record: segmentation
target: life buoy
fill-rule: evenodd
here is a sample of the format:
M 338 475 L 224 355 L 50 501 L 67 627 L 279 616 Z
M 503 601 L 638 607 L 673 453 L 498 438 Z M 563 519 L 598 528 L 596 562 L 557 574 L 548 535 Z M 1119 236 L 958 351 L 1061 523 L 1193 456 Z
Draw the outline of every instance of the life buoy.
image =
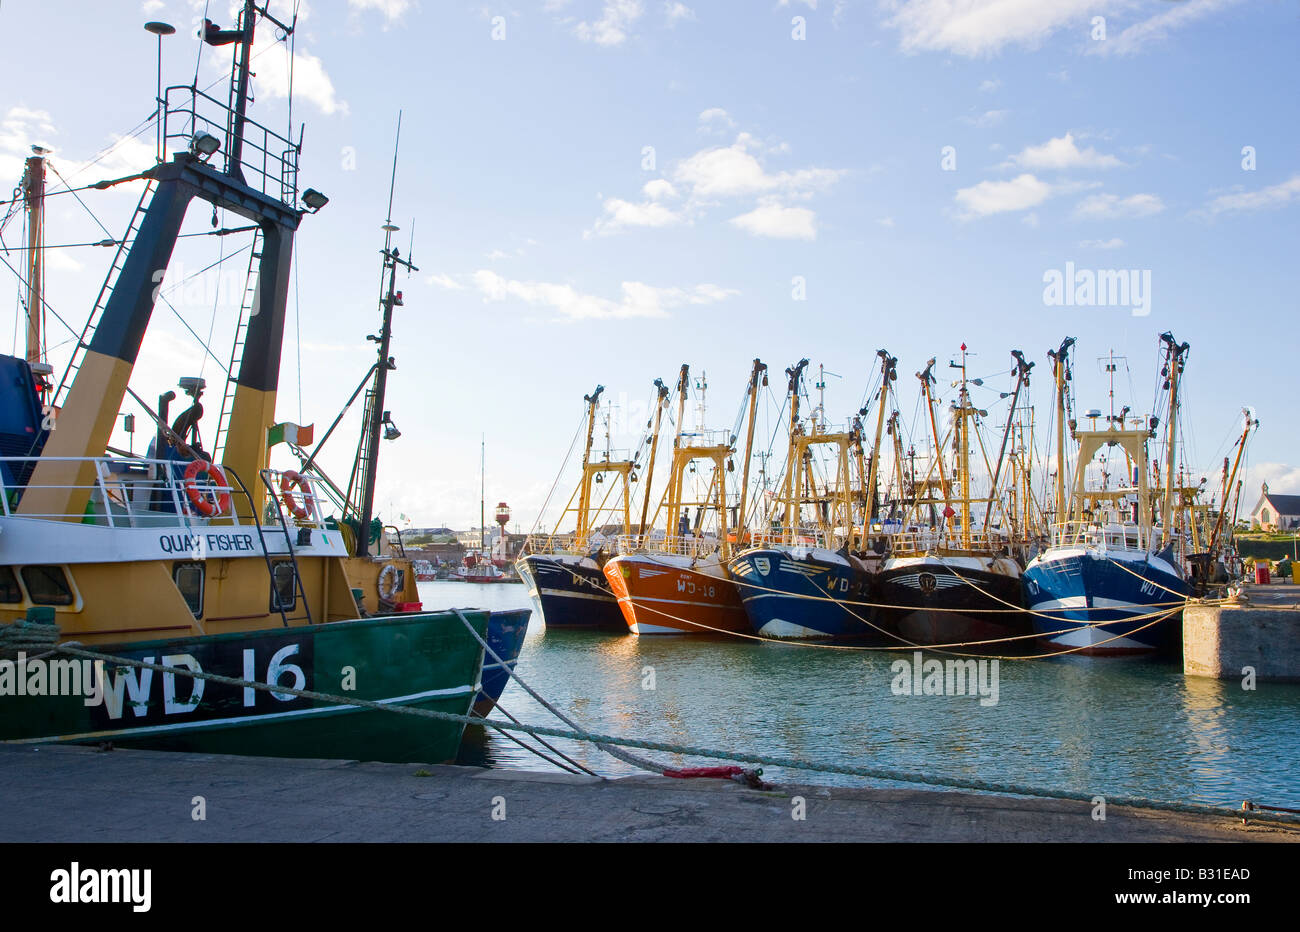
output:
M 230 511 L 231 498 L 226 477 L 218 465 L 202 460 L 193 460 L 187 467 L 184 474 L 184 485 L 187 496 L 194 508 L 205 517 L 216 517 Z M 210 481 L 224 490 L 218 491 L 209 489 L 207 496 L 199 490 L 197 478 L 200 473 L 206 473 Z
M 395 601 L 395 596 L 403 589 L 404 579 L 404 572 L 394 564 L 390 563 L 384 566 L 380 572 L 377 583 L 377 591 L 382 600 L 390 602 Z
M 282 473 L 280 486 L 281 490 L 281 499 L 285 507 L 299 520 L 305 520 L 309 515 L 308 504 L 312 499 L 310 486 L 308 480 L 295 471 L 289 470 Z M 303 503 L 299 504 L 292 491 L 295 487 L 301 491 Z

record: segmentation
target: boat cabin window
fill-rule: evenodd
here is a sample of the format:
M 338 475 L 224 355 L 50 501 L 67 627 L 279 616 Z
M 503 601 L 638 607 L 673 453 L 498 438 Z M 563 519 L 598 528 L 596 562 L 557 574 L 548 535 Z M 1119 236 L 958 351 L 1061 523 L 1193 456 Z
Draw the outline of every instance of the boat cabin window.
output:
M 17 578 L 12 568 L 7 566 L 0 566 L 0 603 L 21 603 L 23 599 L 22 591 L 18 584 Z
M 193 615 L 197 619 L 202 617 L 204 606 L 204 564 L 200 562 L 179 562 L 173 565 L 173 579 Z
M 285 560 L 273 562 L 272 573 L 272 582 L 270 600 L 270 610 L 274 612 L 295 610 L 296 604 L 295 566 L 292 561 Z
M 75 600 L 71 587 L 62 566 L 28 566 L 21 569 L 22 579 L 33 603 L 39 605 L 72 605 Z

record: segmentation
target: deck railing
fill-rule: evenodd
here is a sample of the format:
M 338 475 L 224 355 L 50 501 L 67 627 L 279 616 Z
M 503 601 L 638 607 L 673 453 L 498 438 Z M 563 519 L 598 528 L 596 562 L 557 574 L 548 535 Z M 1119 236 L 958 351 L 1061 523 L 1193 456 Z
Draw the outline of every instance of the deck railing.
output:
M 232 162 L 233 154 L 224 149 L 229 146 L 235 114 L 227 104 L 189 85 L 167 87 L 164 93 L 163 136 L 163 158 L 178 152 L 190 151 L 196 134 L 209 133 L 221 142 L 222 151 L 213 154 L 212 159 L 220 159 L 227 175 L 237 168 L 249 186 L 292 207 L 297 208 L 300 146 L 246 116 L 242 124 L 243 140 L 238 163 Z
M 223 481 L 217 481 L 205 470 L 188 481 L 183 474 L 190 463 L 168 460 L 106 457 L 0 457 L 0 514 L 42 520 L 69 521 L 114 528 L 220 526 L 251 526 L 255 521 L 241 514 L 235 502 L 243 498 L 243 490 L 222 470 Z M 20 508 L 22 500 L 39 492 L 72 493 L 58 496 L 83 504 L 80 511 L 46 512 Z M 324 524 L 316 494 L 296 492 L 296 499 L 307 511 L 307 517 L 293 520 L 296 526 L 320 527 Z M 268 492 L 260 495 L 250 490 L 265 525 L 269 507 L 275 507 Z M 220 511 L 210 516 L 203 515 L 191 495 L 222 505 Z M 42 464 L 66 464 L 66 468 L 55 470 L 55 481 L 41 480 L 41 472 L 34 468 Z M 84 465 L 91 465 L 94 478 L 90 483 L 66 482 L 66 477 L 82 473 Z M 281 473 L 270 471 L 277 489 Z M 37 494 L 35 500 L 47 500 L 49 496 Z M 309 486 L 315 477 L 307 475 Z

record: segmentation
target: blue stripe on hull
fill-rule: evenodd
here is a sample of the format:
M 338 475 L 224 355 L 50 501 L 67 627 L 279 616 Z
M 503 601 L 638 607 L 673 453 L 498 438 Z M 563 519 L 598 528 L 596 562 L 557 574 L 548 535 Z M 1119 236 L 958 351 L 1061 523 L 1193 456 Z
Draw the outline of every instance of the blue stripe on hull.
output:
M 517 563 L 520 574 L 528 588 L 531 602 L 546 627 L 612 631 L 627 634 L 628 627 L 617 601 L 600 569 L 560 562 L 546 557 L 531 555 Z
M 1133 618 L 1170 609 L 1191 591 L 1185 579 L 1146 561 L 1114 561 L 1099 556 L 1065 555 L 1053 559 L 1050 550 L 1032 562 L 1023 574 L 1026 603 L 1034 612 L 1034 630 L 1045 640 L 1057 647 L 1082 647 L 1081 653 L 1098 654 L 1152 652 L 1170 647 L 1181 631 L 1181 613 L 1151 625 L 1152 618 Z M 1060 600 L 1082 601 L 1078 606 L 1058 606 Z M 1110 602 L 1126 603 L 1130 606 L 1108 606 Z M 1106 623 L 1093 629 L 1085 626 Z
M 508 670 L 492 659 L 490 654 L 485 653 L 481 679 L 481 689 L 475 699 L 474 708 L 482 714 L 486 714 L 500 697 L 509 680 L 509 672 L 514 670 L 525 639 L 531 614 L 530 610 L 491 612 L 488 623 L 486 642 L 505 663 Z
M 847 605 L 830 599 L 836 598 L 851 601 L 869 601 L 869 577 L 865 572 L 851 566 L 824 562 L 807 557 L 797 558 L 789 552 L 777 549 L 747 551 L 736 556 L 729 565 L 729 572 L 738 587 L 752 630 L 762 636 L 781 639 L 822 638 L 855 638 L 876 635 L 871 608 L 861 605 Z

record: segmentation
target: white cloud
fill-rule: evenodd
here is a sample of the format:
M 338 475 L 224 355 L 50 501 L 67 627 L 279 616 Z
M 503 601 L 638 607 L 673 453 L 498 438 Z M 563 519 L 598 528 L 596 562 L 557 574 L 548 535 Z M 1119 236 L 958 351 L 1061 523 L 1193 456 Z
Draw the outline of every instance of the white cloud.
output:
M 1113 219 L 1125 217 L 1144 217 L 1153 215 L 1164 210 L 1164 205 L 1159 196 L 1152 194 L 1141 193 L 1123 197 L 1112 194 L 1098 194 L 1087 197 L 1076 206 L 1074 213 L 1077 218 L 1086 219 Z
M 501 259 L 509 258 L 510 254 L 498 249 L 494 249 L 488 254 L 487 258 L 491 261 L 497 261 Z
M 657 228 L 673 225 L 680 222 L 683 218 L 681 214 L 664 205 L 653 200 L 636 203 L 617 198 L 608 198 L 603 203 L 604 216 L 597 221 L 591 233 L 606 234 L 633 227 L 644 227 Z M 648 186 L 656 183 L 651 181 Z
M 1237 4 L 1242 0 L 1190 0 L 1170 7 L 1161 12 L 1126 28 L 1116 36 L 1108 36 L 1107 41 L 1090 43 L 1088 49 L 1091 54 L 1132 55 L 1151 42 L 1166 38 L 1169 32 L 1223 9 Z
M 1109 250 L 1111 249 L 1122 248 L 1125 244 L 1123 240 L 1119 238 L 1113 238 L 1104 240 L 1084 240 L 1079 243 L 1080 248 Z
M 678 196 L 677 192 L 671 183 L 664 179 L 655 179 L 646 183 L 643 187 L 643 192 L 650 200 L 661 200 L 669 198 L 674 198 Z
M 670 27 L 675 26 L 678 22 L 685 21 L 692 21 L 696 19 L 694 11 L 678 0 L 672 0 L 664 3 L 665 14 Z
M 705 305 L 718 302 L 739 293 L 735 290 L 705 283 L 688 288 L 673 287 L 661 288 L 638 282 L 621 282 L 621 298 L 615 300 L 582 293 L 567 284 L 509 280 L 489 270 L 478 270 L 472 276 L 473 282 L 485 301 L 501 301 L 512 297 L 531 305 L 550 308 L 558 314 L 558 319 L 566 321 L 669 317 L 668 311 L 676 307 Z
M 805 193 L 828 187 L 842 176 L 843 171 L 815 168 L 769 174 L 749 149 L 754 148 L 754 139 L 743 132 L 731 146 L 709 148 L 696 153 L 677 165 L 673 174 L 674 178 L 689 189 L 695 197 L 704 198 L 750 195 L 779 192 L 790 193 Z
M 701 129 L 724 128 L 734 128 L 736 124 L 725 109 L 715 107 L 704 110 L 699 115 L 698 120 L 701 125 Z
M 426 280 L 429 284 L 433 284 L 449 290 L 464 290 L 464 286 L 445 274 L 438 274 L 436 273 L 429 276 Z
M 1029 146 L 1009 159 L 1005 166 L 1033 170 L 1101 169 L 1119 166 L 1124 164 L 1114 156 L 1100 153 L 1094 148 L 1079 149 L 1072 134 L 1068 132 L 1063 137 L 1053 138 L 1038 146 Z
M 1052 187 L 1028 172 L 1008 181 L 983 181 L 970 187 L 958 190 L 954 199 L 963 209 L 965 219 L 1004 212 L 1024 210 L 1040 205 L 1053 194 Z
M 140 8 L 142 13 L 151 14 L 165 8 L 165 3 L 161 0 L 143 0 Z
M 812 210 L 800 207 L 788 207 L 775 203 L 767 203 L 750 212 L 733 218 L 728 222 L 752 235 L 773 238 L 814 240 L 816 236 L 815 215 Z
M 585 21 L 578 23 L 574 28 L 574 34 L 583 41 L 590 41 L 603 46 L 613 46 L 622 44 L 627 38 L 635 22 L 641 17 L 643 10 L 640 0 L 605 0 L 600 18 L 593 23 Z
M 1263 462 L 1248 466 L 1246 470 L 1241 493 L 1241 515 L 1245 517 L 1257 502 L 1262 492 L 1262 483 L 1267 482 L 1271 492 L 1282 494 L 1300 494 L 1300 466 L 1277 462 Z
M 998 52 L 1009 43 L 1034 48 L 1053 33 L 1070 23 L 1086 22 L 1092 16 L 1122 5 L 1125 0 L 888 0 L 887 7 L 893 11 L 885 23 L 899 31 L 902 50 L 910 52 L 927 51 L 951 52 L 969 57 L 987 56 Z
M 692 221 L 710 208 L 727 199 L 752 198 L 758 201 L 754 210 L 731 219 L 732 224 L 757 235 L 814 238 L 813 211 L 782 206 L 792 200 L 806 199 L 836 183 L 844 174 L 842 170 L 814 168 L 772 172 L 765 167 L 758 154 L 784 153 L 788 146 L 764 146 L 747 133 L 740 133 L 731 145 L 703 148 L 672 166 L 669 179 L 654 179 L 643 186 L 644 199 L 638 202 L 616 197 L 603 200 L 603 215 L 584 236 L 603 235 L 634 227 L 663 227 Z M 730 119 L 719 107 L 702 112 L 700 120 L 715 124 Z M 665 201 L 681 198 L 680 204 L 669 206 Z
M 295 51 L 293 58 L 294 69 L 293 88 L 295 98 L 308 100 L 326 115 L 340 114 L 347 115 L 349 111 L 347 103 L 338 97 L 335 88 L 320 59 L 305 51 Z M 276 98 L 288 97 L 289 83 L 288 63 L 285 55 L 276 50 L 258 58 L 255 89 Z
M 884 227 L 889 228 L 894 227 L 895 223 L 894 219 L 891 217 L 885 217 L 878 219 L 877 223 Z
M 989 128 L 998 125 L 1003 122 L 1010 111 L 1005 109 L 999 109 L 995 110 L 989 110 L 977 117 L 963 117 L 962 120 L 969 125 L 979 128 Z
M 1161 11 L 1114 34 L 1113 16 L 1132 10 L 1138 0 L 882 0 L 881 5 L 889 14 L 885 24 L 899 31 L 901 49 L 909 52 L 932 51 L 952 53 L 974 58 L 996 55 L 1008 44 L 1034 49 L 1058 31 L 1074 29 L 1090 54 L 1131 54 L 1172 31 L 1237 3 L 1242 0 L 1189 0 L 1176 4 L 1154 3 Z M 1087 38 L 1092 16 L 1108 16 L 1109 35 L 1105 41 L 1093 41 Z M 1063 71 L 1054 76 L 1066 81 L 1068 74 Z
M 991 92 L 996 90 L 1000 87 L 1002 83 L 1000 79 L 985 79 L 979 86 L 979 91 L 985 93 Z
M 1226 212 L 1241 211 L 1249 211 L 1282 207 L 1300 200 L 1300 174 L 1296 174 L 1284 182 L 1255 191 L 1237 192 L 1218 196 L 1200 212 L 1211 216 Z
M 404 14 L 413 7 L 413 0 L 347 0 L 349 7 L 354 11 L 360 12 L 370 10 L 378 11 L 385 17 L 386 23 L 393 23 L 401 19 Z

